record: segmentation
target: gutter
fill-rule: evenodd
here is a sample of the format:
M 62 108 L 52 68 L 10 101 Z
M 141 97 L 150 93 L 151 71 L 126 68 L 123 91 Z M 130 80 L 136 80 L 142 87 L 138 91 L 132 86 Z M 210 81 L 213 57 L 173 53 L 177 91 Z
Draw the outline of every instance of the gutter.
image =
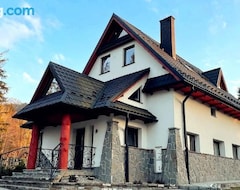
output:
M 187 135 L 186 122 L 185 104 L 186 102 L 195 90 L 194 91 L 194 86 L 192 86 L 191 90 L 184 99 L 182 103 L 182 107 L 183 123 L 183 129 L 184 135 L 185 151 L 185 161 L 187 173 L 188 182 L 190 185 L 190 177 L 189 162 L 189 151 L 187 139 Z
M 125 162 L 124 168 L 125 166 L 125 181 L 128 182 L 129 182 L 129 150 L 127 136 L 128 138 L 128 125 L 129 117 L 129 113 L 126 114 L 125 129 L 125 160 L 124 164 Z

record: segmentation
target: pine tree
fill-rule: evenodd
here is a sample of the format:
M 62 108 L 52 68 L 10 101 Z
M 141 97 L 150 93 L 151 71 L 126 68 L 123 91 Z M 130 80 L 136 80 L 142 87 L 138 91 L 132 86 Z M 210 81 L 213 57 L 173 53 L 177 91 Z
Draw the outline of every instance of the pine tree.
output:
M 4 52 L 0 53 L 0 103 L 3 103 L 6 99 L 6 97 L 5 96 L 8 90 L 7 84 L 3 81 L 6 77 L 5 70 L 3 70 L 3 66 L 6 61 L 7 60 L 3 57 L 4 53 L 5 53 L 7 52 Z
M 238 98 L 240 101 L 240 87 L 238 90 Z

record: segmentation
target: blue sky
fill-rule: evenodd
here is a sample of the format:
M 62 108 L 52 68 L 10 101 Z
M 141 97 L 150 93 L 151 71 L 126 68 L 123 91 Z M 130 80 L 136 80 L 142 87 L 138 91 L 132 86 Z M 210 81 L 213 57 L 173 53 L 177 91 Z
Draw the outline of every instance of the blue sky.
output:
M 175 17 L 176 50 L 178 55 L 205 71 L 215 68 L 221 67 L 229 90 L 233 95 L 237 96 L 237 89 L 240 85 L 240 0 L 210 0 L 206 1 L 180 0 L 131 0 L 127 1 L 123 0 L 96 0 L 92 1 L 84 0 L 43 0 L 39 1 L 33 0 L 24 1 L 14 0 L 0 0 L 0 8 L 6 9 L 20 7 L 30 7 L 34 8 L 34 15 L 30 16 L 25 16 L 21 15 L 11 16 L 7 15 L 0 17 L 0 52 L 10 50 L 4 55 L 8 60 L 4 66 L 7 76 L 6 81 L 9 87 L 9 91 L 7 97 L 16 99 L 28 103 L 31 99 L 44 72 L 49 62 L 53 61 L 60 64 L 81 72 L 88 60 L 111 16 L 114 13 L 131 23 L 156 40 L 160 41 L 160 29 L 159 20 L 171 15 Z

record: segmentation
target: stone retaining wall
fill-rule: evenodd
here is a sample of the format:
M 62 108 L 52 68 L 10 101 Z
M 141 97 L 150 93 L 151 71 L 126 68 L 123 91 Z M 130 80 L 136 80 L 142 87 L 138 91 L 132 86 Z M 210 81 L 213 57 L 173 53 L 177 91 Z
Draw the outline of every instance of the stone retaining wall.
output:
M 194 183 L 212 181 L 220 181 L 235 180 L 239 180 L 240 178 L 240 160 L 238 160 L 230 158 L 221 157 L 212 155 L 189 152 L 190 183 Z
M 141 149 L 133 147 L 129 147 L 129 181 L 132 182 L 160 182 L 161 180 L 161 174 L 159 173 L 155 173 L 154 170 L 154 152 L 153 150 Z

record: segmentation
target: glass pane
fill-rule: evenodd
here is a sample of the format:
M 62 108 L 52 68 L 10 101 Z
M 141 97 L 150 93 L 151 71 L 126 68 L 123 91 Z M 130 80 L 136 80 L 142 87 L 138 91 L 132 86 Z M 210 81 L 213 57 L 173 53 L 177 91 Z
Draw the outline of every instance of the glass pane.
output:
M 135 59 L 134 51 L 134 47 L 133 47 L 129 49 L 126 49 L 125 52 L 125 65 L 130 65 L 128 64 L 134 63 Z

